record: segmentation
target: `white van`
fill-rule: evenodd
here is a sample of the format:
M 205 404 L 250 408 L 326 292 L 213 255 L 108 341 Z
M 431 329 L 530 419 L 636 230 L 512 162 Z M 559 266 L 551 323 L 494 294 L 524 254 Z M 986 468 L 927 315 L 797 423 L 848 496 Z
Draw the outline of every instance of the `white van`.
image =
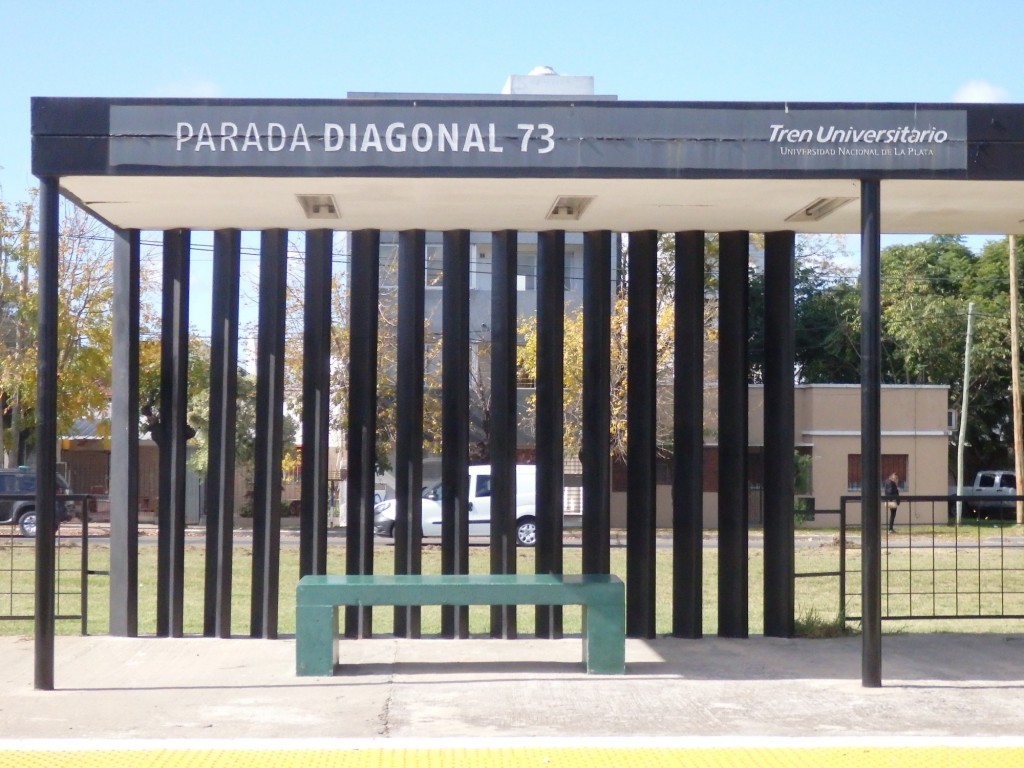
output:
M 534 546 L 536 542 L 536 467 L 532 465 L 516 465 L 516 535 L 518 544 L 522 546 Z M 489 465 L 469 466 L 469 535 L 474 536 L 486 536 L 490 534 L 490 512 L 491 470 Z M 435 537 L 441 536 L 441 484 L 437 483 L 424 491 L 422 503 L 422 536 Z M 396 512 L 396 501 L 392 499 L 378 504 L 374 507 L 374 532 L 380 535 L 393 537 Z

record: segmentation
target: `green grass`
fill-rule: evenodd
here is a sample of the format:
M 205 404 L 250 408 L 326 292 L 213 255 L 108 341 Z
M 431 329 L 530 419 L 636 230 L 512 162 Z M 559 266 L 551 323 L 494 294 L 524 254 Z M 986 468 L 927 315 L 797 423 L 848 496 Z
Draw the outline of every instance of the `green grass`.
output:
M 972 556 L 941 549 L 914 552 L 902 546 L 885 549 L 888 571 L 884 576 L 884 612 L 895 614 L 937 606 L 943 610 L 972 599 L 987 611 L 993 609 L 994 592 L 1010 593 L 1010 602 L 1002 598 L 1005 612 L 1024 613 L 1024 583 L 1024 571 L 1000 567 L 986 550 L 971 550 Z M 847 550 L 847 605 L 840 606 L 838 577 L 797 578 L 795 599 L 798 634 L 812 636 L 841 634 L 845 629 L 840 617 L 860 614 L 860 550 Z M 9 584 L 0 583 L 0 616 L 32 612 L 33 548 L 12 546 L 11 540 L 0 540 L 0 577 Z M 205 549 L 200 541 L 186 543 L 184 629 L 187 635 L 202 634 Z M 239 543 L 234 554 L 232 616 L 232 634 L 249 636 L 252 549 Z M 143 636 L 156 633 L 156 546 L 147 542 L 140 547 L 139 630 Z M 948 621 L 883 622 L 885 632 L 978 631 L 1021 632 L 1020 620 Z M 279 634 L 286 635 L 294 632 L 294 593 L 298 575 L 298 547 L 287 543 L 280 553 Z M 672 550 L 660 547 L 656 552 L 656 634 L 671 634 Z M 703 631 L 707 636 L 717 633 L 718 570 L 716 549 L 703 552 Z M 753 636 L 763 633 L 763 552 L 752 548 L 748 560 L 749 590 L 749 631 Z M 107 634 L 109 623 L 109 576 L 95 574 L 89 578 L 89 634 Z M 78 613 L 78 545 L 62 544 L 60 582 L 68 594 L 60 598 L 58 613 Z M 796 549 L 796 573 L 838 570 L 838 547 L 834 544 Z M 489 633 L 489 609 L 485 606 L 470 607 L 470 632 L 484 636 Z M 394 552 L 390 544 L 375 547 L 375 572 L 392 573 Z M 384 607 L 373 609 L 374 634 L 391 633 L 393 609 Z M 109 547 L 95 543 L 89 550 L 91 570 L 109 570 Z M 470 549 L 470 571 L 484 573 L 489 569 L 489 548 L 481 546 Z M 436 635 L 440 630 L 440 607 L 422 608 L 423 634 Z M 426 546 L 423 555 L 424 573 L 440 573 L 440 547 Z M 581 549 L 571 546 L 564 551 L 564 572 L 577 574 L 581 569 Z M 564 629 L 567 634 L 580 633 L 581 611 L 577 606 L 564 609 Z M 344 544 L 339 542 L 329 548 L 328 571 L 344 572 Z M 534 608 L 522 606 L 516 615 L 520 634 L 527 635 L 533 631 Z M 32 634 L 31 621 L 0 621 L 0 634 Z M 612 549 L 611 571 L 626 578 L 626 549 Z M 534 572 L 534 551 L 523 549 L 518 552 L 517 571 Z M 78 620 L 57 621 L 57 632 L 76 635 L 82 629 Z M 1007 550 L 1004 556 L 1021 558 L 1021 550 Z M 928 589 L 942 593 L 940 601 L 928 596 Z M 5 597 L 10 592 L 22 593 L 14 598 Z M 1024 562 L 1013 566 L 1024 570 Z
M 916 616 L 951 615 L 980 617 L 987 615 L 1024 615 L 1024 550 L 1014 549 L 943 546 L 912 548 L 896 543 L 883 547 L 882 602 L 883 616 Z M 847 585 L 850 615 L 856 615 L 860 613 L 861 562 L 859 549 L 847 553 L 850 572 Z M 986 626 L 986 622 L 1004 624 L 1007 631 L 1021 631 L 1021 621 L 997 619 L 970 621 L 960 619 L 956 625 L 957 631 L 977 631 L 973 625 Z
M 844 621 L 838 616 L 823 617 L 816 609 L 812 608 L 795 618 L 795 636 L 814 639 L 827 639 L 852 635 L 856 633 L 849 623 Z

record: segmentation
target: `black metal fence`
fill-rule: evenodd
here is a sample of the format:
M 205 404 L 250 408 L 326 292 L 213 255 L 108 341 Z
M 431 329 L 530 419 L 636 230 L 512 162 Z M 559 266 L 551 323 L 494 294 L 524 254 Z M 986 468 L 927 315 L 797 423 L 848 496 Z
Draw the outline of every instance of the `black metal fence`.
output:
M 902 496 L 892 533 L 887 531 L 888 511 L 882 506 L 882 620 L 951 619 L 1024 619 L 1024 532 L 1015 524 L 1014 497 L 1002 497 L 1000 504 L 975 508 L 976 498 L 965 496 Z M 843 497 L 838 513 L 840 524 L 840 547 L 838 572 L 840 587 L 840 616 L 848 620 L 861 619 L 861 526 L 847 526 L 849 506 L 860 506 L 860 497 Z M 957 502 L 963 503 L 960 525 L 957 521 Z M 828 574 L 799 574 L 805 576 Z
M 837 526 L 842 535 L 838 535 L 838 556 L 835 570 L 804 572 L 795 572 L 794 576 L 798 580 L 821 578 L 836 579 L 838 583 L 837 600 L 838 600 L 837 615 L 841 621 L 846 619 L 847 565 L 847 537 L 845 533 L 847 527 L 846 520 L 846 507 L 837 510 L 825 509 L 817 509 L 801 510 L 797 513 L 802 517 L 807 516 L 811 519 L 828 518 L 835 517 L 837 521 Z
M 73 520 L 61 524 L 56 533 L 55 568 L 55 619 L 65 621 L 80 621 L 81 633 L 87 635 L 89 575 L 106 575 L 89 569 L 89 510 L 96 499 L 89 494 L 59 495 L 59 503 L 73 505 Z M 0 525 L 0 621 L 32 621 L 35 616 L 35 537 L 24 534 L 15 516 L 3 515 L 4 524 Z M 0 494 L 0 506 L 36 499 L 34 494 Z

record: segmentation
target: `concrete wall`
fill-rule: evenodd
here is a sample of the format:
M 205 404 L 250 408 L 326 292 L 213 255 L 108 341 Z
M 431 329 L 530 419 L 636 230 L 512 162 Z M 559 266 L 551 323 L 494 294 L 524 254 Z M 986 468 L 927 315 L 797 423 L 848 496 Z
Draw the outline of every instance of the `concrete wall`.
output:
M 948 433 L 946 429 L 948 390 L 945 386 L 892 386 L 882 387 L 882 454 L 907 455 L 907 477 L 903 479 L 903 494 L 942 495 L 948 491 Z M 848 485 L 848 455 L 860 455 L 860 391 L 857 385 L 819 385 L 798 389 L 797 442 L 812 447 L 812 470 L 813 492 L 817 509 L 838 509 L 840 496 L 860 494 Z M 860 523 L 859 505 L 850 507 L 849 523 Z M 912 513 L 905 503 L 898 512 L 897 523 Z M 916 513 L 930 518 L 932 509 L 921 506 Z M 835 517 L 816 522 L 834 526 Z
M 860 494 L 848 485 L 848 456 L 860 453 L 860 385 L 805 385 L 795 389 L 795 440 L 812 455 L 812 494 L 816 510 L 838 509 L 840 496 Z M 944 386 L 917 386 L 887 385 L 882 387 L 882 454 L 906 454 L 908 473 L 902 493 L 918 495 L 942 495 L 947 493 L 949 435 L 946 428 L 949 389 Z M 751 386 L 749 393 L 749 437 L 751 446 L 763 445 L 763 387 Z M 657 525 L 664 528 L 671 527 L 671 485 L 659 485 L 656 492 Z M 704 492 L 702 514 L 705 528 L 717 528 L 717 492 Z M 626 527 L 626 493 L 612 492 L 611 515 L 613 527 Z M 922 520 L 931 518 L 931 506 L 901 504 L 896 523 L 906 522 L 912 514 Z M 760 522 L 760 490 L 755 488 L 750 495 L 750 518 L 753 526 Z M 707 443 L 716 443 L 715 410 L 706 411 Z M 806 525 L 814 527 L 836 527 L 838 516 L 820 515 Z M 850 505 L 848 520 L 849 524 L 860 524 L 860 505 Z M 706 401 L 714 402 L 715 392 L 706 393 Z

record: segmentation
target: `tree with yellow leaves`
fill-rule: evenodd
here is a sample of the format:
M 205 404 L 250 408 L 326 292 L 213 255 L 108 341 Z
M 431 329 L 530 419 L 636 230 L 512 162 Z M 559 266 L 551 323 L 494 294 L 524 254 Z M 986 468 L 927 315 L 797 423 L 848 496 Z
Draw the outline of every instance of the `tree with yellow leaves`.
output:
M 106 413 L 111 371 L 111 336 L 110 307 L 113 294 L 112 242 L 102 225 L 65 200 L 61 205 L 58 275 L 59 283 L 57 373 L 58 397 L 57 434 L 67 434 L 76 419 L 102 419 Z M 35 427 L 38 292 L 35 276 L 39 256 L 36 200 L 34 191 L 27 201 L 12 205 L 0 200 L 0 393 L 3 409 L 3 451 L 6 464 L 25 463 Z
M 673 338 L 675 283 L 674 273 L 674 234 L 662 234 L 658 245 L 656 359 L 657 382 L 657 438 L 660 451 L 667 452 L 672 445 L 672 384 L 674 357 L 674 342 Z M 611 313 L 610 382 L 611 414 L 610 447 L 613 456 L 622 458 L 626 456 L 627 344 L 628 307 L 626 287 L 629 273 L 623 269 L 622 280 L 616 291 Z M 578 456 L 580 448 L 582 415 L 583 327 L 584 319 L 582 307 L 569 307 L 564 320 L 564 415 L 566 456 Z M 704 327 L 706 355 L 705 380 L 715 378 L 714 351 L 710 344 L 716 337 L 717 315 L 717 276 L 718 240 L 716 235 L 707 235 L 706 244 Z M 520 349 L 518 364 L 524 378 L 535 378 L 537 357 L 537 333 L 536 318 L 526 318 L 519 329 L 525 343 Z M 534 418 L 532 401 L 526 418 Z

